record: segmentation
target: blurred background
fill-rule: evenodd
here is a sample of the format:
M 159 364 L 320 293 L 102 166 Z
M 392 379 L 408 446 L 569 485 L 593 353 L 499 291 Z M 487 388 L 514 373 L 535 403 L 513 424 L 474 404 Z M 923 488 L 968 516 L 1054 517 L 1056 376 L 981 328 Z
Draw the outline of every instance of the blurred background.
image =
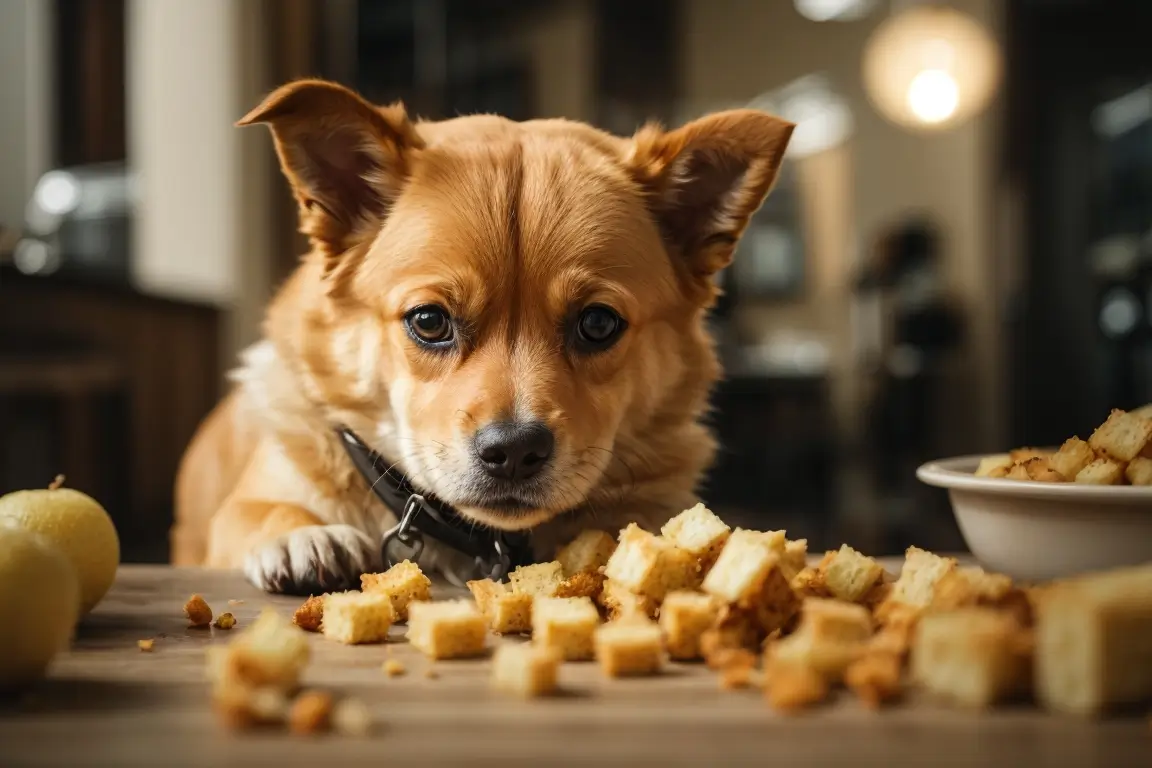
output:
M 917 485 L 913 468 L 932 457 L 1053 443 L 1091 430 L 1114 407 L 1134 407 L 1152 399 L 1152 85 L 1152 3 L 1147 0 L 960 0 L 937 2 L 870 0 L 0 0 L 0 491 L 46 485 L 57 472 L 106 504 L 121 531 L 125 561 L 165 561 L 175 467 L 198 422 L 218 400 L 238 350 L 257 339 L 263 306 L 304 250 L 267 132 L 231 126 L 274 85 L 301 75 L 336 78 L 381 103 L 401 99 L 423 117 L 494 111 L 516 119 L 562 115 L 626 134 L 650 117 L 676 124 L 711 110 L 744 105 L 766 108 L 799 123 L 780 183 L 749 229 L 733 267 L 720 277 L 727 292 L 713 319 L 729 375 L 715 394 L 715 422 L 725 448 L 704 495 L 719 512 L 742 524 L 787 529 L 820 550 L 846 541 L 873 554 L 895 554 L 911 543 L 946 551 L 964 548 L 943 495 Z

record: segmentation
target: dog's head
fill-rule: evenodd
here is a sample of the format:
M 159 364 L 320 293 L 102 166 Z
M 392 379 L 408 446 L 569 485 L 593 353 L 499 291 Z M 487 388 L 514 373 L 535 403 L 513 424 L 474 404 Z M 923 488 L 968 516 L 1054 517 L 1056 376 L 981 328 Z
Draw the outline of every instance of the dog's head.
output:
M 507 529 L 529 528 L 585 503 L 608 483 L 609 469 L 623 442 L 668 432 L 669 423 L 697 421 L 718 370 L 702 321 L 715 296 L 713 275 L 729 263 L 737 240 L 774 182 L 793 125 L 750 109 L 714 114 L 670 132 L 649 125 L 627 140 L 607 135 L 581 123 L 557 120 L 516 123 L 488 115 L 436 123 L 413 123 L 400 105 L 377 107 L 335 84 L 306 80 L 280 89 L 240 122 L 270 124 L 281 161 L 300 204 L 302 227 L 314 244 L 279 321 L 274 307 L 271 322 L 286 325 L 309 391 L 327 407 L 374 426 L 371 437 L 420 484 L 479 522 Z M 629 466 L 629 483 L 643 482 L 644 466 Z M 694 484 L 702 467 L 692 467 L 683 482 Z

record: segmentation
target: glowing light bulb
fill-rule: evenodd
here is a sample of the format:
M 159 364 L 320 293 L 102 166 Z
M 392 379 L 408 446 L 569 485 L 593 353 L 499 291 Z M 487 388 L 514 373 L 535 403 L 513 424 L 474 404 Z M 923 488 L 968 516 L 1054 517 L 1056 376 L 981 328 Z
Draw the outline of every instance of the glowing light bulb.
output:
M 938 69 L 925 69 L 914 77 L 908 87 L 907 100 L 909 109 L 923 122 L 929 124 L 939 123 L 948 119 L 955 113 L 959 103 L 959 88 L 955 79 L 948 72 Z

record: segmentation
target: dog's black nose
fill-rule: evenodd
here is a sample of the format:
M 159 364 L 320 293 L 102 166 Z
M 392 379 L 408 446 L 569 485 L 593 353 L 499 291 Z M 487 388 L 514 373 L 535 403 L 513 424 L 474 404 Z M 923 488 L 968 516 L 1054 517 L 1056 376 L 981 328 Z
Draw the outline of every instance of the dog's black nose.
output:
M 539 472 L 551 457 L 554 446 L 554 436 L 547 427 L 539 423 L 496 422 L 479 429 L 474 439 L 475 450 L 481 464 L 487 473 L 494 478 L 509 480 L 521 480 L 531 477 Z

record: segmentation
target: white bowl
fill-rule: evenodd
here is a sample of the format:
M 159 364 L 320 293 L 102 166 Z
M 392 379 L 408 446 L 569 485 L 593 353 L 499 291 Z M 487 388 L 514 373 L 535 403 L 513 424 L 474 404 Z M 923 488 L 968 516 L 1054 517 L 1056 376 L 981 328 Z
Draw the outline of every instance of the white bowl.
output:
M 1087 572 L 1152 562 L 1152 487 L 1120 486 L 1100 486 L 1066 483 L 1046 483 L 979 477 L 973 474 L 983 456 L 968 456 L 926 463 L 917 470 L 917 478 L 929 485 L 947 489 L 958 525 L 973 555 L 986 568 L 1021 580 L 1038 581 L 1067 577 Z

